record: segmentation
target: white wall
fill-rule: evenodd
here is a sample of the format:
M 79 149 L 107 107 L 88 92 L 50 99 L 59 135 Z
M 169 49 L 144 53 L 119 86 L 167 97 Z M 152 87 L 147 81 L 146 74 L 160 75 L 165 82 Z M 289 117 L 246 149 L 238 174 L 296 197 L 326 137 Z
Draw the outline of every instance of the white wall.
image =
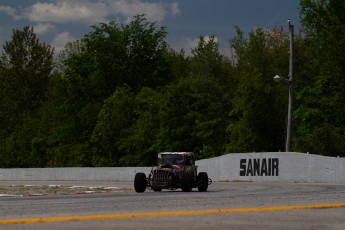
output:
M 344 168 L 345 164 L 344 158 L 327 157 L 316 155 L 291 152 L 271 152 L 269 153 L 247 153 L 229 154 L 210 159 L 198 161 L 199 171 L 206 171 L 213 180 L 225 180 L 264 181 L 279 181 L 302 182 L 345 182 Z M 261 172 L 265 172 L 265 166 L 263 166 L 264 160 L 267 164 L 267 172 L 268 170 L 268 163 L 273 161 L 278 162 L 278 169 L 273 172 L 271 166 L 271 175 L 263 173 L 260 175 L 255 175 L 254 168 L 254 159 L 260 162 L 259 168 Z M 245 176 L 240 175 L 241 171 L 245 171 Z M 250 170 L 250 163 L 251 161 L 252 170 Z M 241 166 L 241 159 L 242 161 L 242 169 Z
M 290 152 L 271 152 L 269 153 L 241 153 L 229 154 L 214 158 L 201 160 L 195 163 L 199 166 L 198 171 L 204 171 L 208 173 L 209 177 L 215 181 L 279 181 L 302 182 L 345 182 L 345 163 L 344 158 L 339 158 L 327 157 L 309 154 Z M 133 181 L 136 172 L 143 172 L 147 174 L 151 171 L 151 167 L 110 167 L 108 168 L 29 168 L 7 169 L 0 169 L 0 181 L 29 180 L 50 180 L 54 181 L 65 180 L 81 180 L 120 181 Z

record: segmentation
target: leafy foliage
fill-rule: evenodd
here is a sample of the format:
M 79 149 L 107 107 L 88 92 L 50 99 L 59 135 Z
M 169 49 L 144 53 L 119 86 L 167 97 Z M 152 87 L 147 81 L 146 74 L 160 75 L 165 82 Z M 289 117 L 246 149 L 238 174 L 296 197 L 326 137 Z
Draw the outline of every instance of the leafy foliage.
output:
M 40 42 L 30 27 L 13 31 L 12 40 L 5 43 L 0 60 L 0 167 L 123 166 L 146 166 L 155 164 L 157 153 L 161 151 L 194 151 L 199 159 L 217 156 L 229 152 L 276 151 L 283 149 L 285 137 L 288 91 L 286 85 L 274 83 L 273 76 L 277 74 L 287 77 L 289 66 L 289 36 L 282 28 L 265 29 L 258 27 L 247 35 L 235 26 L 236 36 L 230 39 L 230 48 L 234 50 L 235 56 L 230 58 L 221 54 L 215 36 L 199 38 L 198 44 L 187 57 L 184 51 L 174 51 L 165 43 L 166 29 L 146 20 L 143 15 L 137 15 L 129 24 L 120 24 L 115 21 L 91 26 L 91 31 L 80 40 L 69 42 L 53 63 L 53 50 L 50 46 Z M 293 150 L 333 156 L 344 156 L 345 116 L 343 107 L 345 100 L 344 60 L 341 55 L 345 50 L 344 2 L 339 0 L 301 0 L 301 15 L 304 34 L 295 35 L 295 73 L 294 86 L 296 98 L 294 105 Z
M 338 0 L 320 1 L 302 0 L 301 7 L 302 22 L 305 28 L 306 35 L 305 48 L 310 58 L 307 66 L 309 71 L 303 73 L 303 78 L 308 79 L 308 86 L 301 90 L 297 96 L 298 101 L 301 105 L 296 111 L 298 126 L 297 132 L 294 141 L 296 150 L 301 151 L 310 151 L 318 154 L 334 156 L 345 156 L 343 145 L 343 141 L 339 141 L 345 138 L 345 120 L 343 107 L 345 100 L 345 82 L 344 78 L 345 70 L 345 62 L 342 56 L 345 51 L 345 18 L 343 13 L 345 9 L 345 2 Z
M 238 63 L 237 66 L 238 82 L 236 95 L 233 101 L 233 108 L 230 113 L 230 122 L 227 128 L 229 135 L 229 142 L 227 146 L 228 151 L 233 152 L 264 151 L 276 151 L 283 146 L 283 136 L 284 118 L 285 112 L 282 106 L 284 101 L 279 95 L 283 89 L 274 85 L 273 76 L 278 73 L 283 73 L 288 69 L 286 65 L 288 45 L 287 40 L 287 36 L 279 29 L 268 31 L 259 28 L 249 34 L 249 39 L 244 38 L 242 33 L 237 27 L 237 36 L 231 40 L 231 45 L 236 51 Z M 284 98 L 287 98 L 287 94 L 284 94 Z
M 53 49 L 48 45 L 40 42 L 33 31 L 33 27 L 24 27 L 24 30 L 13 30 L 12 40 L 4 44 L 0 62 L 0 122 L 0 138 L 4 140 L 1 144 L 1 150 L 0 164 L 4 166 L 13 167 L 27 167 L 36 164 L 35 156 L 31 154 L 31 144 L 29 140 L 37 134 L 37 129 L 36 124 L 39 120 L 38 116 L 40 107 L 45 103 L 45 93 L 47 89 L 50 74 L 53 67 Z

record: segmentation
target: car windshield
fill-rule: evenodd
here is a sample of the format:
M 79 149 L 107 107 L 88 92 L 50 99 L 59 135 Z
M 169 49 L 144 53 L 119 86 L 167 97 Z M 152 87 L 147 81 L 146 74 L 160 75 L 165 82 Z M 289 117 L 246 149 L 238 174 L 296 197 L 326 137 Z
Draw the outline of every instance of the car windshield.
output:
M 169 154 L 165 154 L 161 156 L 161 162 L 163 165 L 166 164 L 173 165 L 177 165 L 184 164 L 185 160 L 183 155 Z

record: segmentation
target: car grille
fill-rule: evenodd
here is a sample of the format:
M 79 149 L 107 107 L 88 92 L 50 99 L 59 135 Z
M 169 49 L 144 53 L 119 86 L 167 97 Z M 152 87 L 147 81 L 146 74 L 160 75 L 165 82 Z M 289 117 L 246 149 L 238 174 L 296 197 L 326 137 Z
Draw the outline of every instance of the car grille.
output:
M 154 188 L 165 188 L 169 187 L 169 186 L 171 182 L 171 177 L 168 171 L 155 170 L 152 177 L 152 182 L 151 186 Z

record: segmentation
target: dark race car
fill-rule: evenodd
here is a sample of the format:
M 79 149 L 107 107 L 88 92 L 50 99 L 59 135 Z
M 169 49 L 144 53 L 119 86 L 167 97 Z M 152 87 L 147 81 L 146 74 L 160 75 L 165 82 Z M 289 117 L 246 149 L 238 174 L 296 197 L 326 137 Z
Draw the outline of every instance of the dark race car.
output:
M 197 173 L 197 166 L 195 166 L 195 160 L 193 152 L 163 152 L 158 154 L 158 166 L 152 169 L 148 176 L 144 173 L 140 172 L 135 174 L 134 185 L 135 191 L 139 193 L 143 192 L 148 188 L 158 192 L 164 189 L 173 190 L 181 188 L 185 192 L 191 192 L 193 188 L 198 188 L 198 191 L 207 191 L 208 187 L 212 182 L 212 180 L 208 178 L 207 172 L 201 172 Z

